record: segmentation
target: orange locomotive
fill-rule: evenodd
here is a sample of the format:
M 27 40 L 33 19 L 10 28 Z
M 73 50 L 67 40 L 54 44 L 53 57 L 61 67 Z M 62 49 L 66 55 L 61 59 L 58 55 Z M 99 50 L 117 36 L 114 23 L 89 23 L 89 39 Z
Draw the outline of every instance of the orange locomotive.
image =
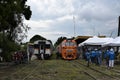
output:
M 66 39 L 62 41 L 62 42 L 58 47 L 58 51 L 62 58 L 68 60 L 76 59 L 77 57 L 77 45 L 75 41 L 76 40 L 70 39 Z

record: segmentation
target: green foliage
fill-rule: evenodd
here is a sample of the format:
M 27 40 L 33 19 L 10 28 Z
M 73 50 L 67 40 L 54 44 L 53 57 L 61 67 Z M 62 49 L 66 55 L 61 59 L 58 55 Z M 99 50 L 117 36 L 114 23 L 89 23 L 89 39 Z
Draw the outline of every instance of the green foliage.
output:
M 0 49 L 2 47 L 1 42 L 2 44 L 2 34 L 0 32 Z
M 1 55 L 2 56 L 4 57 L 5 61 L 10 61 L 11 60 L 11 56 L 13 53 L 14 52 L 20 50 L 20 46 L 17 42 L 16 44 L 14 41 L 7 40 L 9 39 L 6 37 L 4 37 L 4 41 L 0 41 L 0 45 L 1 43 L 0 48 L 2 48 L 3 51 Z M 2 35 L 3 34 L 0 34 L 0 39 Z
M 45 40 L 47 39 L 39 35 L 37 35 L 33 36 L 30 40 L 30 42 L 33 42 L 39 40 Z
M 10 61 L 11 59 L 12 54 L 16 51 L 20 50 L 20 45 L 18 45 L 18 44 L 11 41 L 7 41 L 6 44 L 7 47 L 3 49 L 5 50 L 2 56 L 4 57 L 5 61 Z
M 14 40 L 19 41 L 23 40 L 24 37 L 26 37 L 25 32 L 27 32 L 29 29 L 29 27 L 23 23 L 24 16 L 25 18 L 25 19 L 29 20 L 32 14 L 32 11 L 30 10 L 30 6 L 28 6 L 25 4 L 27 0 L 0 0 L 0 32 L 4 32 L 6 35 L 7 33 L 7 35 L 10 40 Z
M 28 8 L 25 8 L 23 13 L 26 19 L 29 20 L 32 13 L 30 10 L 30 6 L 26 7 Z
M 61 43 L 65 38 L 66 40 L 66 37 L 59 37 L 57 41 L 56 41 L 54 45 L 55 47 Z
M 3 52 L 4 53 L 0 54 L 1 55 L 2 55 L 7 61 L 9 57 L 8 56 L 12 55 L 9 53 L 16 51 L 16 50 L 20 50 L 20 45 L 19 45 L 15 42 L 21 42 L 26 36 L 27 38 L 26 32 L 27 34 L 27 31 L 31 28 L 29 27 L 23 23 L 24 17 L 27 20 L 29 20 L 32 14 L 32 11 L 30 10 L 30 6 L 26 5 L 27 0 L 0 0 L 0 48 L 2 48 Z
M 27 51 L 27 46 L 28 42 L 24 43 L 21 44 L 21 49 L 19 50 L 23 51 Z

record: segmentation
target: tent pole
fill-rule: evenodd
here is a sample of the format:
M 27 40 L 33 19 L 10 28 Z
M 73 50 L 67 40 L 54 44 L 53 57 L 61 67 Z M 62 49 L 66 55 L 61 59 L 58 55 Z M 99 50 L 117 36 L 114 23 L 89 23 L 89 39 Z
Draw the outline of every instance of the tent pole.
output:
M 118 36 L 120 36 L 120 17 L 119 15 L 118 22 Z M 119 50 L 119 47 L 117 47 L 117 54 Z

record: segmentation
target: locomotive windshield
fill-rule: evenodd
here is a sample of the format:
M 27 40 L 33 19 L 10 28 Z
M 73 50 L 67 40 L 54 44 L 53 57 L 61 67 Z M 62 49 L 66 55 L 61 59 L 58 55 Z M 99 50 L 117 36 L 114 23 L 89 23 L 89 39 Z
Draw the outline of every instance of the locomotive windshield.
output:
M 75 46 L 77 45 L 73 42 L 70 42 L 70 46 Z
M 50 44 L 46 44 L 45 46 L 46 48 L 50 48 Z
M 65 45 L 68 46 L 75 46 L 77 45 L 73 42 L 69 41 L 68 42 L 67 41 Z
M 34 44 L 34 48 L 39 48 L 39 45 L 38 44 Z

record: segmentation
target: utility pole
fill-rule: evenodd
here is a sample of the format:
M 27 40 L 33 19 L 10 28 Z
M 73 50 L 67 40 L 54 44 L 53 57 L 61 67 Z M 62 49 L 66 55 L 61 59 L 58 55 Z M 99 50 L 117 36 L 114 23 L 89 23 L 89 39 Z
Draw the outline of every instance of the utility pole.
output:
M 74 38 L 76 36 L 75 29 L 75 17 L 73 16 L 74 28 Z
M 120 36 L 120 17 L 119 15 L 118 26 L 118 36 Z
M 118 36 L 120 36 L 120 17 L 119 15 L 118 24 Z M 118 54 L 119 48 L 120 47 L 117 47 L 117 54 L 120 55 Z

